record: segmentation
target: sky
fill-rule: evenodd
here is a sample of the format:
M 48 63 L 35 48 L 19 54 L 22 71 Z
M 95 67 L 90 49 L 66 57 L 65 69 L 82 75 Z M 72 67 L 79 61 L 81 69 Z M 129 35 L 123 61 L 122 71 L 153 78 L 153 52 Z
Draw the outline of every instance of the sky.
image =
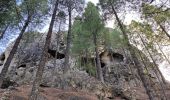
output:
M 122 13 L 125 14 L 125 18 L 123 23 L 126 25 L 129 25 L 130 24 L 132 20 L 138 21 L 142 21 L 140 19 L 140 15 L 137 13 L 133 11 L 129 11 L 128 13 Z M 106 27 L 113 28 L 114 28 L 114 21 L 116 20 L 112 19 L 110 21 L 109 19 L 106 23 Z M 42 29 L 38 31 L 40 32 L 44 33 L 42 32 L 47 32 L 48 30 L 49 25 L 47 25 Z M 95 4 L 96 4 L 100 1 L 98 0 L 85 0 L 86 3 L 90 2 L 89 1 Z M 50 17 L 48 22 L 49 24 L 50 21 Z M 119 14 L 117 15 L 119 15 L 123 14 L 121 13 Z
M 90 1 L 94 3 L 95 4 L 96 4 L 100 1 L 98 0 L 86 0 L 86 2 L 89 2 Z
M 125 15 L 124 24 L 129 25 L 133 19 L 134 20 L 141 21 L 140 18 L 139 14 L 133 11 L 129 11 L 131 12 L 125 13 Z M 113 20 L 108 20 L 106 24 L 106 28 L 107 27 L 113 28 L 114 26 L 114 20 L 112 19 Z M 86 0 L 86 3 L 90 1 L 94 3 L 95 4 L 96 4 L 100 1 L 98 0 Z

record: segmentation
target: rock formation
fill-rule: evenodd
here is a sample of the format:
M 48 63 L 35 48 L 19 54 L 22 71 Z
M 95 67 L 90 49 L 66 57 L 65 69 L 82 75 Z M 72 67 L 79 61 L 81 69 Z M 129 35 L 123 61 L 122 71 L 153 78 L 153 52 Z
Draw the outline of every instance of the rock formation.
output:
M 108 52 L 104 52 L 100 53 L 101 61 L 103 64 L 102 69 L 103 67 L 105 84 L 102 83 L 92 76 L 89 75 L 86 70 L 81 69 L 80 65 L 78 64 L 76 64 L 76 59 L 73 57 L 71 57 L 70 62 L 71 70 L 69 74 L 70 75 L 63 75 L 63 64 L 65 55 L 63 54 L 64 49 L 60 49 L 57 53 L 57 58 L 56 55 L 56 48 L 54 48 L 50 47 L 48 52 L 49 54 L 48 60 L 47 60 L 43 76 L 43 78 L 42 82 L 40 86 L 43 87 L 51 87 L 64 88 L 66 87 L 62 85 L 66 85 L 67 87 L 71 87 L 78 90 L 85 90 L 89 92 L 92 92 L 98 96 L 100 96 L 106 98 L 114 99 L 114 98 L 119 96 L 122 98 L 129 100 L 133 100 L 140 99 L 140 95 L 139 95 L 141 91 L 137 91 L 137 89 L 141 89 L 144 90 L 133 61 L 131 61 L 129 53 L 124 47 L 124 49 L 120 48 L 114 49 L 112 53 Z M 40 38 L 35 39 L 37 40 L 31 42 L 31 43 L 24 44 L 24 40 L 22 40 L 21 44 L 10 66 L 10 68 L 7 77 L 9 80 L 5 85 L 6 88 L 10 86 L 15 84 L 19 85 L 28 84 L 32 83 L 35 76 L 35 74 L 42 50 L 44 40 Z M 150 74 L 146 73 L 148 78 L 152 79 L 153 87 L 155 87 L 159 88 L 160 86 L 157 78 L 152 69 L 153 68 L 148 68 L 149 73 Z M 0 60 L 0 65 L 1 69 L 3 67 L 3 63 L 8 56 L 9 52 L 12 47 L 12 43 L 2 55 L 1 53 Z M 83 58 L 81 59 L 85 61 L 85 63 L 81 65 L 85 65 L 86 62 L 87 64 L 87 60 L 91 59 L 91 62 L 95 63 L 95 58 Z M 148 61 L 147 57 L 145 57 L 148 64 L 152 65 L 153 64 Z M 51 43 L 56 43 L 55 38 L 53 38 Z M 142 93 L 145 94 L 145 99 L 147 99 L 146 92 Z M 143 56 L 145 56 L 144 53 Z

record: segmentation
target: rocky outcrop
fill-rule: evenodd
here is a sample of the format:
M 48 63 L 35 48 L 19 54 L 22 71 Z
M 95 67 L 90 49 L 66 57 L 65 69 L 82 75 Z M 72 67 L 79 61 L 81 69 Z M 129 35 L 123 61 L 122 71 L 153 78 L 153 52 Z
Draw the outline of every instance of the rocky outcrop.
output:
M 133 62 L 130 58 L 131 58 L 128 50 L 120 48 L 117 48 L 113 50 L 115 54 L 119 54 L 120 59 L 112 61 L 104 67 L 103 68 L 105 84 L 104 84 L 99 81 L 93 76 L 89 75 L 76 61 L 77 61 L 74 57 L 70 57 L 70 64 L 71 68 L 70 73 L 66 74 L 67 75 L 63 74 L 64 50 L 64 44 L 61 50 L 60 48 L 57 55 L 57 58 L 55 54 L 56 52 L 55 50 L 57 49 L 52 46 L 48 49 L 49 56 L 46 63 L 42 82 L 40 86 L 43 87 L 55 87 L 64 89 L 67 88 L 73 88 L 77 90 L 81 90 L 89 92 L 91 92 L 102 98 L 102 97 L 106 97 L 114 99 L 114 98 L 118 97 L 123 98 L 129 100 L 134 100 L 141 97 L 138 96 L 138 95 L 140 91 L 138 93 L 136 87 L 144 90 L 143 87 L 142 83 L 139 77 L 135 66 Z M 29 43 L 25 43 L 24 40 L 22 40 L 17 52 L 10 66 L 9 71 L 7 76 L 11 82 L 15 82 L 17 85 L 30 84 L 33 82 L 39 61 L 42 51 L 44 43 L 44 40 L 41 37 L 37 38 L 33 41 Z M 153 84 L 157 87 L 160 87 L 158 79 L 156 75 L 151 67 L 148 67 L 148 71 L 150 71 L 146 73 L 147 78 L 152 80 Z M 5 53 L 0 57 L 1 60 L 0 65 L 2 69 L 1 62 L 5 61 L 8 56 L 10 51 L 12 47 L 12 43 L 7 49 Z M 147 58 L 146 56 L 145 58 L 147 65 L 152 65 Z M 56 43 L 55 38 L 53 38 L 53 45 L 57 45 L 54 43 Z M 146 96 L 145 90 L 143 94 L 145 94 Z M 91 67 L 95 67 L 95 64 L 94 66 Z M 141 55 L 144 56 L 146 55 Z

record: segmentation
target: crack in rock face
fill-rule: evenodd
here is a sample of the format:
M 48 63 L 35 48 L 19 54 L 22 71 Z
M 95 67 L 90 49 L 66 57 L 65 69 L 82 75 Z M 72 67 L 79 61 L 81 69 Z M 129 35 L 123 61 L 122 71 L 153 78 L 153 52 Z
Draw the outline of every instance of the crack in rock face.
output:
M 57 53 L 56 55 L 56 50 L 48 49 L 48 52 L 50 55 L 51 56 L 54 58 L 61 59 L 65 58 L 65 54 L 57 52 Z M 57 54 L 57 58 L 56 56 Z
M 23 64 L 17 67 L 18 69 L 21 68 L 26 68 L 26 64 Z
M 4 61 L 5 59 L 5 54 L 4 52 L 1 56 L 0 54 L 0 61 Z
M 0 56 L 0 73 L 3 67 L 4 62 L 6 58 L 5 55 L 5 53 L 2 53 Z
M 100 57 L 101 66 L 102 68 L 108 65 L 111 65 L 115 63 L 120 63 L 124 61 L 124 56 L 121 54 L 113 52 L 103 51 L 105 52 L 100 53 L 99 57 Z M 81 57 L 81 65 L 87 65 L 85 64 L 92 63 L 94 66 L 97 61 L 95 57 L 87 57 L 89 58 L 85 57 Z

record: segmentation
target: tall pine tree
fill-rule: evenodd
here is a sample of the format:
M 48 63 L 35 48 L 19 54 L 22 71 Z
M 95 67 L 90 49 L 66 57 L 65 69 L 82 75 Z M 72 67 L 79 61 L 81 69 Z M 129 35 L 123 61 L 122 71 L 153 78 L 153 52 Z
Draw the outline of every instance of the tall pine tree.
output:
M 54 21 L 55 23 L 56 13 L 58 8 L 59 0 L 56 0 L 55 5 L 52 16 L 49 28 L 47 35 L 45 44 L 43 50 L 43 54 L 41 56 L 40 62 L 37 70 L 35 80 L 34 80 L 32 89 L 31 94 L 29 100 L 37 100 L 37 98 L 39 90 L 39 86 L 41 82 L 42 77 L 45 65 L 46 59 L 48 56 L 48 52 L 47 54 L 49 46 L 51 42 L 51 38 L 53 29 Z
M 24 0 L 20 6 L 22 10 L 23 18 L 26 18 L 26 20 L 24 20 L 24 25 L 23 25 L 19 35 L 15 42 L 13 47 L 9 54 L 8 59 L 7 57 L 5 64 L 4 62 L 3 68 L 0 75 L 0 88 L 2 84 L 5 79 L 5 77 L 11 62 L 18 48 L 20 42 L 24 33 L 26 30 L 28 26 L 32 20 L 38 18 L 36 16 L 40 14 L 41 13 L 36 13 L 38 12 L 36 11 L 41 12 L 42 9 L 39 9 L 40 6 L 41 8 L 43 4 L 44 7 L 44 1 L 47 1 L 45 0 L 25 0 L 25 2 Z M 19 13 L 20 15 L 18 16 L 22 16 L 21 13 Z M 17 10 L 16 13 L 18 13 Z M 37 18 L 33 18 L 34 17 L 35 17 Z
M 89 34 L 90 32 L 92 39 L 93 37 L 93 42 L 95 47 L 96 61 L 97 73 L 97 77 L 100 81 L 104 82 L 102 70 L 99 56 L 98 43 L 98 37 L 101 30 L 104 26 L 100 16 L 99 12 L 97 8 L 93 3 L 89 2 L 87 5 L 87 8 L 86 6 L 85 11 L 83 15 L 83 27 Z

